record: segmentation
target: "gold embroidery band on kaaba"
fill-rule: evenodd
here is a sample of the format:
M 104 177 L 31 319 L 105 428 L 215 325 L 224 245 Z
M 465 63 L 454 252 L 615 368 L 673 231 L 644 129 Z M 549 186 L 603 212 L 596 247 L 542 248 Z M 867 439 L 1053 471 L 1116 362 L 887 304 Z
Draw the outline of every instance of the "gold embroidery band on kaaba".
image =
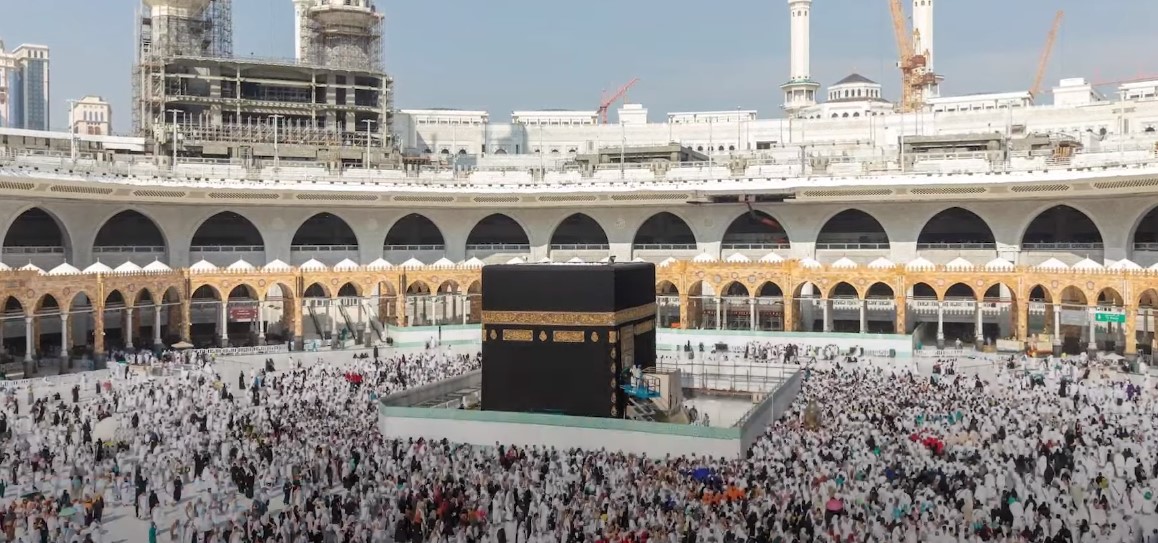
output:
M 637 323 L 634 326 L 634 335 L 640 335 L 654 330 L 654 320 L 648 320 L 643 322 Z
M 531 330 L 505 329 L 501 332 L 503 341 L 530 342 L 533 340 L 533 335 Z
M 557 330 L 552 332 L 552 341 L 559 343 L 584 343 L 584 332 L 577 330 Z
M 653 303 L 643 305 L 614 312 L 557 312 L 535 311 L 482 311 L 482 324 L 487 325 L 550 326 L 574 326 L 578 327 L 593 326 L 616 326 L 623 323 L 631 322 L 654 316 L 657 306 Z

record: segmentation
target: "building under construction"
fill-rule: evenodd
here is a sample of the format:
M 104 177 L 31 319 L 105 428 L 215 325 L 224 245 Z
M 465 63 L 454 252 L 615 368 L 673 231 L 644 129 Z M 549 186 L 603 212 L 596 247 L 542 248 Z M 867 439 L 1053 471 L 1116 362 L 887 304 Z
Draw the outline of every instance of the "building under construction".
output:
M 297 0 L 299 58 L 282 60 L 241 59 L 233 57 L 231 0 L 144 0 L 138 17 L 137 57 L 133 77 L 135 130 L 152 145 L 156 155 L 240 160 L 249 165 L 268 161 L 319 161 L 333 165 L 394 162 L 397 153 L 391 136 L 393 83 L 381 65 L 382 17 L 369 0 Z

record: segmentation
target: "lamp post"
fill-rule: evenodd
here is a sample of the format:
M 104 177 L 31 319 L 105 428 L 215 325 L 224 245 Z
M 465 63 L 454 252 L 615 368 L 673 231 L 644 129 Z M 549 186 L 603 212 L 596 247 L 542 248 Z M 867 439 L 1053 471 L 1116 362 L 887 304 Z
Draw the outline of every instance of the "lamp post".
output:
M 181 110 L 177 109 L 169 109 L 168 112 L 172 114 L 173 121 L 172 122 L 172 139 L 171 143 L 172 151 L 172 162 L 170 166 L 175 167 L 177 163 L 177 157 L 178 153 L 177 149 L 178 139 L 178 132 L 177 115 L 185 113 Z
M 268 116 L 273 126 L 273 137 L 274 159 L 274 165 L 276 169 L 280 166 L 279 145 L 278 138 L 279 124 L 279 120 L 285 116 L 278 114 Z
M 364 165 L 364 169 L 369 169 L 371 140 L 371 127 L 375 120 L 371 119 L 366 119 L 362 121 L 366 126 L 366 147 Z

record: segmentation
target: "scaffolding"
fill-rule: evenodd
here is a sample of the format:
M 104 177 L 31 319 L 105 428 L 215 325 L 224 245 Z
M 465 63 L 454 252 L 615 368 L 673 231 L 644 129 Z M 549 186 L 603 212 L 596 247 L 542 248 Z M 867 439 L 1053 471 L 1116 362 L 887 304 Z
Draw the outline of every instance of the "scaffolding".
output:
M 382 16 L 369 0 L 303 0 L 299 1 L 302 48 L 308 54 L 296 59 L 267 60 L 232 57 L 231 0 L 141 0 L 146 5 L 137 15 L 137 57 L 133 72 L 134 130 L 146 139 L 158 161 L 221 157 L 278 158 L 288 156 L 329 156 L 348 161 L 364 155 L 366 163 L 390 160 L 394 157 L 392 79 L 382 70 Z M 205 7 L 189 9 L 189 4 Z
M 308 8 L 298 22 L 301 39 L 301 60 L 305 63 L 332 69 L 373 72 L 383 72 L 382 46 L 384 17 L 378 12 L 370 0 L 366 0 L 364 5 L 331 5 L 324 3 L 316 3 Z
M 233 53 L 232 0 L 208 0 L 208 4 L 201 12 L 190 13 L 174 10 L 154 9 L 143 3 L 136 13 L 136 55 L 132 78 L 134 103 L 133 114 L 134 131 L 140 135 L 152 136 L 152 127 L 163 119 L 167 90 L 165 69 L 172 59 L 179 57 L 231 58 Z

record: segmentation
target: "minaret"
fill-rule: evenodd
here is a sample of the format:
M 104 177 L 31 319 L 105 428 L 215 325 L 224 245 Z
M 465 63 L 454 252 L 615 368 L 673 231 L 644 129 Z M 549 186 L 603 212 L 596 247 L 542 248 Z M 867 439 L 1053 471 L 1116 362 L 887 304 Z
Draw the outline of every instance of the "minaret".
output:
M 935 74 L 934 39 L 934 0 L 912 0 L 912 18 L 914 53 L 926 55 L 926 72 Z M 925 99 L 939 97 L 939 82 L 943 79 L 935 76 L 935 82 L 926 86 L 924 94 Z
M 293 0 L 294 8 L 295 40 L 294 44 L 295 58 L 300 61 L 305 58 L 305 44 L 303 43 L 304 27 L 307 19 L 306 15 L 309 8 L 314 3 L 313 0 Z
M 816 93 L 821 86 L 810 78 L 810 12 L 812 0 L 788 0 L 790 15 L 790 81 L 780 86 L 784 93 L 783 109 L 791 116 L 798 115 L 803 109 L 816 104 Z

